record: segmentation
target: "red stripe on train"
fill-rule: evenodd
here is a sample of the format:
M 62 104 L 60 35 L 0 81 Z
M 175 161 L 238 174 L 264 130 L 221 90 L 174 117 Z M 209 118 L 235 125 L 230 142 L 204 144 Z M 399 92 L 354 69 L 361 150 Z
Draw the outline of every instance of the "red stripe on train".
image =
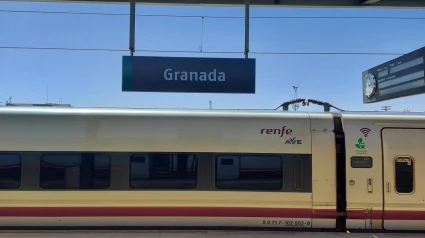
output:
M 383 211 L 377 210 L 373 210 L 368 212 L 360 210 L 348 210 L 347 213 L 347 219 L 362 220 L 366 219 L 389 220 L 425 220 L 425 211 L 410 211 L 392 210 L 381 212 Z
M 113 217 L 126 216 L 182 216 L 205 217 L 247 217 L 302 218 L 325 219 L 336 219 L 336 211 L 329 209 L 313 209 L 291 208 L 246 208 L 224 207 L 0 207 L 0 217 L 98 217 L 109 216 Z M 347 219 L 363 220 L 366 219 L 377 219 L 381 220 L 383 215 L 385 220 L 425 220 L 425 211 L 385 211 L 383 214 L 382 211 L 377 211 L 347 210 Z
M 122 216 L 184 216 L 207 217 L 247 217 L 302 218 L 309 218 L 334 219 L 337 211 L 328 209 L 320 210 L 292 208 L 253 208 L 207 207 L 0 207 L 0 217 L 96 217 L 109 216 L 113 217 Z
M 360 210 L 347 210 L 347 219 L 361 220 L 370 219 L 382 219 L 382 211 L 378 211 L 372 210 L 373 211 L 368 210 L 368 211 L 358 209 Z
M 391 211 L 385 211 L 383 212 L 383 216 L 384 220 L 425 220 L 425 211 L 406 211 L 395 210 Z

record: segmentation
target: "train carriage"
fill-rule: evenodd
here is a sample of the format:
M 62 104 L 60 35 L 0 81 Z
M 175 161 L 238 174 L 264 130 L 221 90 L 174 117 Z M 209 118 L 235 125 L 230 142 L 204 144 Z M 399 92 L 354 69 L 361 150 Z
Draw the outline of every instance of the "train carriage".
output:
M 397 230 L 425 230 L 425 190 L 420 182 L 425 171 L 425 162 L 422 157 L 425 153 L 425 148 L 422 144 L 425 139 L 425 117 L 423 113 L 371 113 L 367 114 L 351 113 L 343 114 L 344 122 L 346 157 L 346 181 L 347 229 L 374 229 Z
M 139 109 L 3 107 L 0 112 L 0 227 L 112 227 L 150 227 L 154 226 L 217 227 L 391 229 L 424 229 L 425 220 L 422 216 L 424 191 L 416 184 L 421 173 L 423 148 L 421 142 L 424 136 L 423 114 L 329 113 L 315 113 L 264 111 L 200 110 L 161 110 Z

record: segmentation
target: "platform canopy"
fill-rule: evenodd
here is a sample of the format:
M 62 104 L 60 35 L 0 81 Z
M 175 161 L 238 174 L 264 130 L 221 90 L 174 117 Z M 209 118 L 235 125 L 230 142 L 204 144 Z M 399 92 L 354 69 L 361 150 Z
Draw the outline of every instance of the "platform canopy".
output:
M 391 8 L 425 8 L 425 0 L 250 0 L 249 3 L 252 6 L 282 7 L 368 7 Z M 149 4 L 172 5 L 191 5 L 230 6 L 242 6 L 245 4 L 245 0 L 136 0 L 138 4 Z M 11 0 L 14 1 L 28 1 L 32 2 L 36 1 L 43 2 L 75 2 L 98 3 L 127 3 L 130 1 L 118 0 Z

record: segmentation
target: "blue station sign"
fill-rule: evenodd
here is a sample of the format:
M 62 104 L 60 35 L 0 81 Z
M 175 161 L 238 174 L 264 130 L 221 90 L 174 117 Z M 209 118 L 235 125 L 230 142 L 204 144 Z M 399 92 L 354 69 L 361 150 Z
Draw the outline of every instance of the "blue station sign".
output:
M 195 93 L 230 93 L 251 94 L 255 94 L 255 69 L 256 63 L 255 59 L 236 58 L 217 58 L 173 57 L 132 56 L 123 56 L 122 75 L 122 91 L 129 92 L 172 92 Z

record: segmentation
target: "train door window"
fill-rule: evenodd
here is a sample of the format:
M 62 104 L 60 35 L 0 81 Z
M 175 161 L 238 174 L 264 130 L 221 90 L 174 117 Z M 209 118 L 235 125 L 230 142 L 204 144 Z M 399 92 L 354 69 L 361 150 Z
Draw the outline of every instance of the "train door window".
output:
M 20 187 L 21 179 L 21 160 L 20 155 L 16 154 L 0 154 L 0 189 L 16 189 Z
M 196 154 L 176 153 L 152 153 L 148 154 L 135 154 L 130 157 L 130 187 L 136 189 L 194 189 L 197 185 L 197 173 L 198 159 Z
M 40 187 L 44 189 L 107 189 L 110 184 L 110 179 L 111 169 L 109 156 L 105 154 L 89 153 L 47 153 L 42 156 L 40 163 Z
M 395 188 L 398 193 L 412 193 L 414 190 L 414 161 L 412 158 L 408 157 L 397 157 L 395 160 L 395 166 L 394 164 L 395 172 Z
M 268 156 L 260 155 L 256 156 L 250 155 L 221 155 L 216 157 L 216 186 L 218 189 L 229 190 L 257 190 L 261 191 L 268 190 L 278 190 L 282 189 L 283 183 L 283 169 L 281 156 Z M 235 164 L 237 164 L 237 166 L 230 167 Z

